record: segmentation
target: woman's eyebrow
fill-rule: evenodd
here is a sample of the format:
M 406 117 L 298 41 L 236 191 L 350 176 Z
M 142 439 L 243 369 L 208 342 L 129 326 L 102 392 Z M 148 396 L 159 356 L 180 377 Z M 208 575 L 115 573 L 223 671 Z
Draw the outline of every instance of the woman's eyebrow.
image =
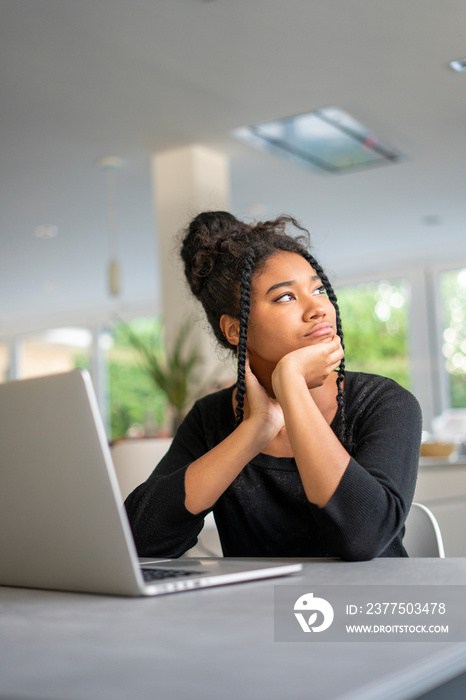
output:
M 296 284 L 296 280 L 287 280 L 289 281 L 284 281 L 273 285 L 267 290 L 266 295 L 267 295 L 274 290 L 284 286 L 291 286 L 295 284 Z M 320 280 L 319 276 L 318 275 L 314 275 L 310 277 L 311 281 L 315 281 Z
M 267 290 L 266 295 L 267 295 L 274 290 L 284 286 L 291 286 L 295 284 L 295 280 L 290 280 L 288 281 L 284 281 L 273 285 Z

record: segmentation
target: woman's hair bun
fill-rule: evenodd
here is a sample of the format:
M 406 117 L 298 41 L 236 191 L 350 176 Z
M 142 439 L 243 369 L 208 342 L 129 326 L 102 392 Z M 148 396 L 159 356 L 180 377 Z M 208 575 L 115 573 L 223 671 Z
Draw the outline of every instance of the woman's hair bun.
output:
M 238 245 L 238 238 L 242 236 L 244 245 L 245 224 L 228 212 L 222 211 L 202 212 L 194 218 L 184 233 L 180 252 L 184 265 L 185 274 L 191 290 L 195 296 L 199 297 L 200 293 L 215 265 L 218 255 L 227 252 Z

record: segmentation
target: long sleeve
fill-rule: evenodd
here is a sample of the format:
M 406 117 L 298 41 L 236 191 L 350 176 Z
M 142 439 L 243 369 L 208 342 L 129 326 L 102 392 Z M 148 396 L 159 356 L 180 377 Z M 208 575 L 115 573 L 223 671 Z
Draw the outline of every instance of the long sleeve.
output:
M 185 474 L 189 465 L 213 447 L 222 437 L 215 438 L 214 420 L 209 421 L 210 408 L 215 406 L 214 413 L 217 420 L 231 422 L 231 390 L 227 389 L 205 398 L 203 402 L 195 404 L 179 428 L 168 452 L 156 467 L 147 481 L 136 488 L 126 499 L 125 505 L 139 556 L 179 557 L 196 544 L 198 534 L 202 529 L 207 511 L 193 516 L 185 507 Z
M 200 446 L 202 441 L 196 426 L 196 412 L 194 408 L 177 433 L 169 450 L 145 483 L 136 488 L 126 499 L 125 504 L 139 556 L 148 556 L 178 557 L 196 544 L 198 535 L 203 526 L 205 513 L 194 516 L 185 508 L 185 472 L 190 463 L 203 454 L 206 449 Z
M 371 375 L 362 375 L 364 382 L 361 386 L 361 375 L 355 375 L 358 389 L 354 386 L 349 389 L 349 415 L 354 442 L 351 460 L 334 495 L 326 506 L 315 513 L 324 541 L 333 554 L 345 559 L 356 560 L 370 559 L 382 555 L 392 544 L 392 550 L 401 549 L 400 533 L 413 498 L 416 483 L 422 423 L 420 408 L 415 398 L 408 392 L 390 380 L 375 382 Z

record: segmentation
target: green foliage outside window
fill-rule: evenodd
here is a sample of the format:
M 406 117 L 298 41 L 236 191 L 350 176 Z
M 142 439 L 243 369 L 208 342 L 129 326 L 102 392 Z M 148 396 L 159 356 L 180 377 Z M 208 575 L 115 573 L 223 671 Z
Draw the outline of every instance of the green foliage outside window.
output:
M 113 346 L 108 356 L 111 416 L 111 438 L 115 439 L 127 436 L 149 436 L 164 434 L 174 435 L 184 416 L 195 400 L 206 393 L 215 378 L 215 372 L 204 380 L 201 367 L 203 359 L 193 334 L 193 324 L 189 319 L 181 326 L 168 351 L 165 347 L 162 325 L 158 319 L 146 318 L 116 323 L 113 332 Z
M 406 388 L 410 386 L 407 332 L 407 303 L 406 292 L 402 283 L 395 281 L 382 281 L 378 283 L 369 283 L 353 285 L 336 290 L 341 315 L 344 336 L 346 369 L 351 370 L 379 374 L 393 379 Z
M 109 378 L 111 417 L 111 439 L 113 440 L 127 436 L 131 428 L 147 433 L 153 431 L 163 431 L 167 423 L 167 402 L 165 394 L 155 386 L 141 362 L 139 355 L 130 341 L 123 325 L 116 323 L 113 329 L 113 346 L 107 356 Z M 155 348 L 162 348 L 162 332 L 161 323 L 153 318 L 131 320 L 129 325 L 133 331 Z

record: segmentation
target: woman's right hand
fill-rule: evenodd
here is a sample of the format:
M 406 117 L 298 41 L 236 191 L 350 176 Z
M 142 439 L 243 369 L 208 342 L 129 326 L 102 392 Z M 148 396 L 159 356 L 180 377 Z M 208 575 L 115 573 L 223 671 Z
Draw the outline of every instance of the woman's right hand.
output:
M 248 356 L 245 365 L 245 380 L 246 390 L 244 412 L 244 420 L 259 421 L 260 427 L 269 431 L 271 441 L 277 435 L 284 426 L 284 418 L 282 409 L 277 399 L 271 397 L 260 383 L 251 368 Z

